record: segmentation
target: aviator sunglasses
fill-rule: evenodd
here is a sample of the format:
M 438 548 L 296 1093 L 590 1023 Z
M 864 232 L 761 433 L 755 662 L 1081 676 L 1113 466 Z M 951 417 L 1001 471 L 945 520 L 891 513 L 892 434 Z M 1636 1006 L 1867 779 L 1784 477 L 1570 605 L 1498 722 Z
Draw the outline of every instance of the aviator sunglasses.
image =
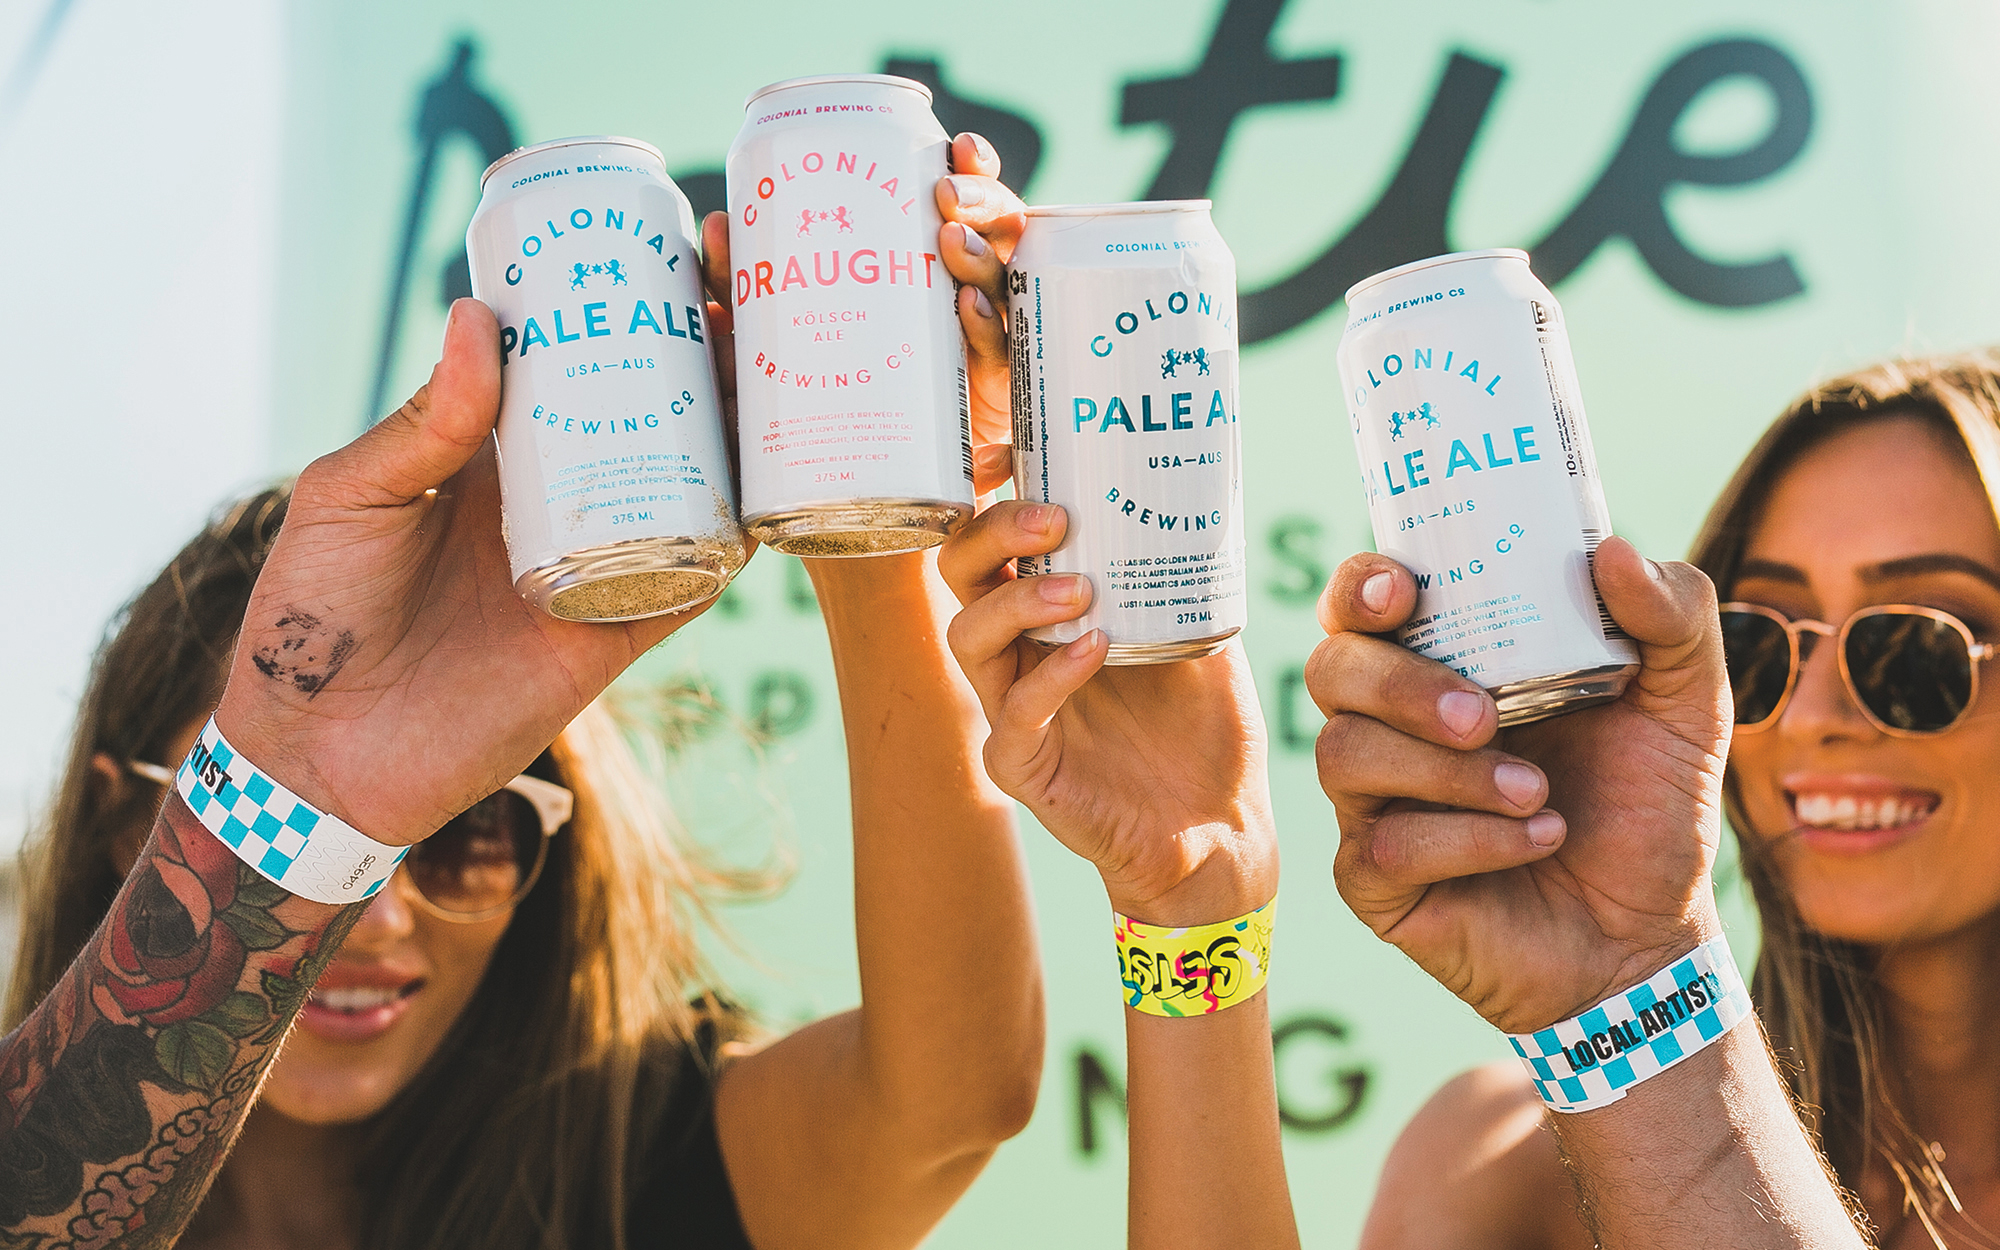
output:
M 1979 695 L 1979 663 L 1994 657 L 1995 645 L 1976 641 L 1968 625 L 1948 612 L 1923 606 L 1896 604 L 1862 608 L 1837 627 L 1815 620 L 1790 620 L 1770 607 L 1733 601 L 1720 606 L 1721 626 L 1738 733 L 1757 732 L 1776 724 L 1796 686 L 1801 667 L 1819 638 L 1835 638 L 1840 676 L 1850 697 L 1872 725 L 1891 736 L 1916 737 L 1944 732 L 1958 724 Z
M 450 820 L 428 839 L 413 846 L 401 867 L 425 910 L 443 920 L 467 924 L 491 918 L 520 902 L 535 885 L 546 861 L 548 841 L 572 818 L 574 794 L 565 787 L 523 774 Z M 126 768 L 135 775 L 168 787 L 175 783 L 173 770 L 145 761 L 129 761 Z

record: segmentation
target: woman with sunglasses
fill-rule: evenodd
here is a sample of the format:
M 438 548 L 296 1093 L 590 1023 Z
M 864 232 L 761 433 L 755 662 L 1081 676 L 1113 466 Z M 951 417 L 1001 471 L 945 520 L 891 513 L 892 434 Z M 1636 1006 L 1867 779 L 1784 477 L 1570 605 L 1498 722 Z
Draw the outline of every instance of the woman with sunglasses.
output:
M 983 779 L 979 709 L 941 643 L 950 597 L 924 555 L 810 565 L 830 636 L 849 748 L 862 1005 L 755 1048 L 738 1017 L 710 995 L 691 929 L 716 878 L 679 850 L 657 796 L 595 697 L 622 668 L 695 614 L 615 626 L 562 623 L 526 608 L 507 580 L 489 432 L 498 406 L 497 329 L 483 305 L 455 304 L 432 383 L 399 413 L 306 471 L 295 490 L 253 497 L 201 536 L 134 602 L 101 652 L 27 895 L 27 924 L 0 1055 L 0 1244 L 322 1247 L 820 1247 L 916 1245 L 1031 1112 L 1043 1046 L 1039 968 L 1011 805 Z M 180 764 L 206 724 L 306 802 L 408 855 L 369 903 L 330 905 L 280 887 L 203 826 L 182 796 L 202 766 Z M 985 141 L 959 136 L 941 240 L 972 346 L 973 424 L 989 442 L 1006 423 L 999 260 L 1024 220 Z M 727 289 L 726 233 L 719 213 L 707 223 L 710 289 Z M 728 339 L 717 352 L 730 391 Z
M 1861 1204 L 1885 1248 L 1992 1246 L 2000 1237 L 2000 999 L 2000 709 L 1992 683 L 2000 601 L 2000 358 L 1982 354 L 1883 364 L 1822 384 L 1796 402 L 1755 447 L 1712 510 L 1695 546 L 1694 561 L 1716 585 L 1735 725 L 1723 795 L 1762 924 L 1752 995 L 1796 1102 L 1840 1184 Z M 1537 1096 L 1518 1062 L 1506 1061 L 1453 1080 L 1416 1116 L 1388 1157 L 1363 1246 L 1592 1246 Z M 1586 713 L 1509 737 L 1512 750 L 1542 749 L 1596 714 Z M 1598 747 L 1613 767 L 1635 750 L 1623 741 Z M 1335 769 L 1330 789 L 1355 788 L 1352 770 Z M 1576 1117 L 1555 1116 L 1558 1138 L 1570 1142 Z M 1408 780 L 1395 794 L 1427 798 Z

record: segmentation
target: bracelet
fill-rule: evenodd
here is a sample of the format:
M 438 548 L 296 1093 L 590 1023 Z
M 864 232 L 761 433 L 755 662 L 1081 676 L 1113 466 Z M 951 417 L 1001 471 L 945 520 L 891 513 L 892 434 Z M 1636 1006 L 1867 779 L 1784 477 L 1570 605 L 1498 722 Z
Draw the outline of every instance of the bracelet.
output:
M 1685 1060 L 1718 1039 L 1754 1012 L 1748 991 L 1724 936 L 1703 944 L 1637 986 L 1610 997 L 1589 1011 L 1531 1034 L 1508 1034 L 1508 1039 L 1525 1064 L 1540 1096 L 1555 1111 L 1574 1114 L 1619 1102 L 1632 1086 Z
M 320 811 L 256 768 L 229 745 L 211 716 L 175 776 L 176 790 L 203 825 L 247 864 L 287 891 L 319 902 L 338 905 L 368 899 L 378 892 L 410 848 L 377 842 L 328 813 Z
M 1268 978 L 1275 897 L 1257 910 L 1236 919 L 1197 927 L 1173 927 L 1142 923 L 1113 912 L 1120 976 L 1127 1006 L 1148 1014 L 1173 1018 L 1210 1014 L 1238 1004 L 1258 994 Z

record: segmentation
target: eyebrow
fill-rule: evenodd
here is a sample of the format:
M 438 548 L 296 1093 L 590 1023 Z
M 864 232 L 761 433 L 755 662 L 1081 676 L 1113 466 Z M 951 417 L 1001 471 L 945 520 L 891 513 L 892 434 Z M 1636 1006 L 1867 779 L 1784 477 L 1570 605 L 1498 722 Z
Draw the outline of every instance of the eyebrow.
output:
M 2000 573 L 1970 557 L 1954 553 L 1929 553 L 1900 558 L 1861 568 L 1858 573 L 1863 582 L 1877 582 L 1921 574 L 1954 572 L 1968 575 L 2000 590 Z
M 1742 561 L 1736 572 L 1736 580 L 1755 578 L 1803 586 L 1810 586 L 1810 579 L 1803 569 L 1779 562 L 1760 558 L 1749 558 Z

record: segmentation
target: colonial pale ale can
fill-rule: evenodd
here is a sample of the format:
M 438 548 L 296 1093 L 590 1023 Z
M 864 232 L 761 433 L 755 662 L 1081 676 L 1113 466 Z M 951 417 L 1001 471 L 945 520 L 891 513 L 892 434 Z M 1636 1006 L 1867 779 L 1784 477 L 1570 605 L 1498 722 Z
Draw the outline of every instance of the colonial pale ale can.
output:
M 1209 200 L 1032 208 L 1008 275 L 1016 493 L 1021 499 L 1060 504 L 1069 518 L 1063 544 L 1051 554 L 1019 560 L 1020 574 L 1081 573 L 1089 578 L 1094 595 L 1082 618 L 1029 633 L 1039 641 L 1062 645 L 1098 627 L 1108 635 L 1110 664 L 1156 663 L 1198 657 L 1219 650 L 1246 622 L 1246 585 L 1238 394 L 1237 304 L 1234 259 L 1210 218 Z
M 1452 254 L 1416 262 L 1369 278 L 1350 289 L 1338 362 L 1378 550 L 1408 567 L 1418 581 L 1417 607 L 1399 640 L 1484 685 L 1496 699 L 1502 726 L 1528 722 L 1617 698 L 1638 666 L 1637 648 L 1606 612 L 1593 583 L 1591 559 L 1610 527 L 1561 308 L 1517 249 Z
M 739 456 L 745 526 L 759 541 L 797 556 L 854 556 L 908 551 L 936 545 L 973 512 L 964 352 L 952 280 L 940 260 L 936 185 L 948 170 L 949 139 L 931 112 L 929 89 L 909 79 L 876 75 L 835 75 L 785 81 L 752 93 L 726 165 L 737 367 Z
M 514 151 L 489 166 L 466 238 L 473 292 L 494 311 L 501 327 L 502 401 L 497 429 L 505 534 L 515 584 L 524 597 L 558 617 L 590 621 L 629 620 L 687 608 L 718 595 L 745 559 L 734 513 L 692 210 L 653 146 L 632 139 L 583 136 Z

